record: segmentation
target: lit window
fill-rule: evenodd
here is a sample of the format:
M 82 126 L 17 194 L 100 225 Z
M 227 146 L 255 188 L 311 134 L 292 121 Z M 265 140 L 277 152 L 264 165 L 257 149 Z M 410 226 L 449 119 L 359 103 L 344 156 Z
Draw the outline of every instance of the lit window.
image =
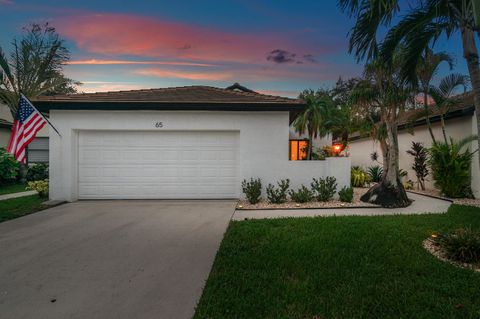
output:
M 290 160 L 305 160 L 307 159 L 308 147 L 308 140 L 290 140 Z

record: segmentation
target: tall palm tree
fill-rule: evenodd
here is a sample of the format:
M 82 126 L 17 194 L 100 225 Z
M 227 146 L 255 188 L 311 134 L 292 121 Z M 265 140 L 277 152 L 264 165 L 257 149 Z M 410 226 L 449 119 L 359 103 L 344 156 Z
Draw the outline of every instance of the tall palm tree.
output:
M 364 80 L 360 82 L 352 93 L 352 103 L 356 106 L 359 113 L 375 115 L 365 118 L 371 120 L 373 137 L 379 141 L 383 157 L 383 173 L 381 182 L 372 187 L 360 200 L 380 204 L 385 207 L 407 207 L 411 202 L 408 198 L 399 176 L 399 161 L 398 128 L 399 118 L 404 114 L 406 106 L 411 100 L 414 91 L 412 86 L 405 85 L 399 76 L 400 70 L 396 67 L 392 67 L 379 60 L 374 60 L 365 66 Z M 395 66 L 402 60 L 400 51 L 396 58 Z
M 432 130 L 430 119 L 428 98 L 432 79 L 436 75 L 439 66 L 442 62 L 446 62 L 451 70 L 453 67 L 453 57 L 447 53 L 441 52 L 434 53 L 433 50 L 427 47 L 421 57 L 418 65 L 416 70 L 416 74 L 418 78 L 419 91 L 423 96 L 423 101 L 424 113 L 426 120 L 427 127 L 433 142 L 435 143 L 436 141 L 435 137 Z
M 475 33 L 480 36 L 480 10 L 478 0 L 419 0 L 399 22 L 388 31 L 380 49 L 377 42 L 378 31 L 383 27 L 389 27 L 393 18 L 400 10 L 400 0 L 338 0 L 339 6 L 351 16 L 357 19 L 356 23 L 352 30 L 350 38 L 350 51 L 355 53 L 358 58 L 366 58 L 371 59 L 379 54 L 387 61 L 391 60 L 392 54 L 400 44 L 406 47 L 406 57 L 403 67 L 403 76 L 411 78 L 414 74 L 422 53 L 428 46 L 444 35 L 449 38 L 458 33 L 462 36 L 463 56 L 467 64 L 474 94 L 474 102 L 477 120 L 477 128 L 480 132 L 480 76 L 479 55 L 475 39 Z M 480 148 L 480 134 L 477 141 Z
M 312 90 L 305 90 L 298 96 L 306 102 L 307 106 L 297 117 L 294 122 L 293 125 L 296 131 L 300 134 L 308 133 L 309 143 L 307 154 L 307 159 L 311 160 L 313 147 L 313 139 L 319 137 L 325 137 L 329 132 L 327 126 L 325 125 L 325 121 L 328 117 L 329 110 L 333 107 L 333 102 L 327 93 L 320 91 L 315 92 Z

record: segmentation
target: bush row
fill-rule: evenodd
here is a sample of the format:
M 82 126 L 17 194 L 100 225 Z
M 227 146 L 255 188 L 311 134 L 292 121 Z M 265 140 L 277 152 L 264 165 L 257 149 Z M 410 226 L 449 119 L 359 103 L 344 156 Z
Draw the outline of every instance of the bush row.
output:
M 0 185 L 5 185 L 12 184 L 17 182 L 19 178 L 19 164 L 14 158 L 11 154 L 7 153 L 4 148 L 0 148 Z M 44 180 L 49 178 L 49 168 L 48 164 L 34 164 L 30 166 L 29 165 L 26 177 L 27 181 L 31 181 Z
M 299 203 L 309 202 L 314 200 L 327 202 L 333 198 L 337 191 L 336 177 L 330 177 L 323 178 L 313 178 L 309 188 L 302 184 L 298 190 L 290 189 L 290 179 L 284 179 L 279 181 L 276 186 L 270 183 L 266 187 L 267 202 L 276 204 L 285 203 L 288 199 L 289 196 L 292 201 Z M 262 189 L 262 184 L 259 178 L 251 178 L 250 181 L 243 180 L 242 185 L 242 190 L 248 202 L 252 204 L 255 204 L 261 201 Z M 341 202 L 352 202 L 353 198 L 353 188 L 349 187 L 344 187 L 338 192 Z

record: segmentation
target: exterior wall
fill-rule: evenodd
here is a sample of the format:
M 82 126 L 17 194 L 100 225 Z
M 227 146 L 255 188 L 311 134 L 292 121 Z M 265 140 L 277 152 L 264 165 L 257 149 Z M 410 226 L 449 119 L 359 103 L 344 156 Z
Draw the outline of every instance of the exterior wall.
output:
M 50 199 L 73 201 L 77 199 L 78 130 L 143 130 L 160 131 L 177 130 L 240 131 L 240 179 L 238 183 L 238 196 L 241 196 L 241 180 L 256 177 L 261 178 L 263 185 L 276 182 L 283 178 L 290 178 L 292 188 L 297 188 L 302 184 L 309 185 L 313 177 L 336 176 L 339 189 L 350 184 L 350 158 L 330 158 L 324 161 L 289 161 L 289 112 L 236 112 L 146 111 L 71 111 L 54 110 L 49 114 L 52 122 L 60 132 L 61 138 L 56 134 L 50 135 Z M 163 122 L 164 128 L 155 128 L 155 122 Z
M 399 158 L 400 168 L 408 172 L 408 179 L 416 181 L 415 173 L 411 168 L 413 161 L 413 157 L 405 152 L 410 149 L 412 141 L 421 142 L 427 147 L 431 147 L 432 143 L 428 129 L 425 125 L 414 128 L 413 136 L 406 130 L 400 131 L 398 135 L 400 159 Z M 350 156 L 353 166 L 360 166 L 365 168 L 374 165 L 380 165 L 370 160 L 370 155 L 373 151 L 377 151 L 380 162 L 382 154 L 377 142 L 369 138 L 365 138 L 350 142 Z M 455 140 L 459 140 L 471 134 L 477 134 L 476 129 L 475 116 L 467 116 L 449 120 L 446 125 L 447 136 L 451 136 Z M 472 188 L 476 197 L 480 197 L 480 180 L 478 162 L 478 151 L 472 163 Z M 432 127 L 435 136 L 437 140 L 443 140 L 440 123 L 433 123 Z M 432 178 L 429 175 L 426 182 L 426 187 L 430 189 L 434 188 Z M 476 141 L 472 144 L 472 149 L 477 149 L 478 145 Z
M 0 148 L 7 147 L 9 140 L 11 130 L 8 128 L 6 128 L 0 127 Z

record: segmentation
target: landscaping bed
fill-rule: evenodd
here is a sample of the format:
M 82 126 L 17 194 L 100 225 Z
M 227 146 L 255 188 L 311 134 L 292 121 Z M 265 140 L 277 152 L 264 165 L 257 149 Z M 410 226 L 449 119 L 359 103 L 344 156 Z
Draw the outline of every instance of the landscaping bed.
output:
M 435 231 L 444 233 L 463 227 L 470 227 L 476 230 L 480 229 L 480 208 L 452 205 L 447 214 L 364 217 L 357 216 L 341 217 L 267 219 L 231 222 L 223 240 L 196 311 L 195 318 L 404 318 L 480 318 L 480 273 L 460 268 L 440 260 L 424 249 L 421 243 Z
M 237 204 L 236 210 L 251 210 L 274 209 L 312 209 L 316 208 L 320 209 L 331 208 L 349 208 L 370 207 L 374 208 L 382 206 L 373 204 L 360 201 L 360 197 L 369 189 L 367 188 L 354 188 L 354 196 L 352 202 L 342 202 L 337 199 L 333 199 L 325 202 L 319 201 L 312 201 L 304 203 L 299 203 L 289 200 L 287 202 L 279 204 L 270 203 L 265 200 L 259 201 L 261 202 L 255 204 L 251 204 L 245 200 L 240 200 Z

